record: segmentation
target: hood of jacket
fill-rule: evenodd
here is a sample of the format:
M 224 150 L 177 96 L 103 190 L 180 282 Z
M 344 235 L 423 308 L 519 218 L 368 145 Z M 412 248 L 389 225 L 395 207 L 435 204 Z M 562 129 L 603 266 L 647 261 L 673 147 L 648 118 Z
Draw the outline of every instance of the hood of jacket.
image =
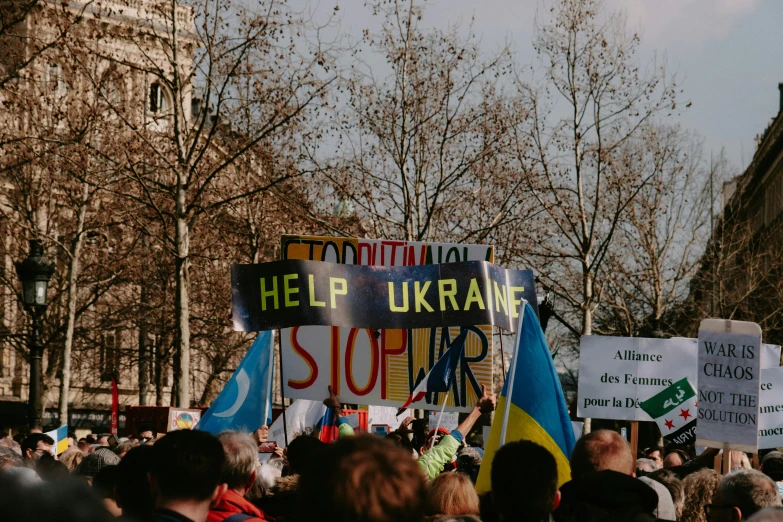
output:
M 553 514 L 556 522 L 565 522 L 578 521 L 582 522 L 603 521 L 651 522 L 655 520 L 654 512 L 658 506 L 658 496 L 652 488 L 634 477 L 610 470 L 605 470 L 586 474 L 563 485 L 560 489 L 562 497 L 559 507 Z

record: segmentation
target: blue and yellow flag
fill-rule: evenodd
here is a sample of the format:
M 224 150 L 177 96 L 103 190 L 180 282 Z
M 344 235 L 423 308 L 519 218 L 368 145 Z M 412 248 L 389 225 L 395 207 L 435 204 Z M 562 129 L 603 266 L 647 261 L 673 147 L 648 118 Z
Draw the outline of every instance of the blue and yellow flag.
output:
M 59 455 L 68 449 L 68 425 L 66 424 L 54 430 L 44 433 L 49 436 L 55 441 L 51 451 L 54 456 Z
M 543 332 L 533 309 L 526 302 L 522 328 L 517 337 L 516 357 L 512 364 L 514 375 L 514 384 L 511 392 L 509 416 L 505 441 L 510 442 L 520 440 L 529 440 L 546 448 L 555 458 L 558 468 L 559 486 L 570 480 L 569 458 L 575 443 L 575 437 L 561 385 Z M 499 446 L 508 393 L 509 378 L 507 378 L 497 406 L 489 438 L 485 443 L 485 451 L 476 486 L 479 494 L 491 490 L 491 463 Z

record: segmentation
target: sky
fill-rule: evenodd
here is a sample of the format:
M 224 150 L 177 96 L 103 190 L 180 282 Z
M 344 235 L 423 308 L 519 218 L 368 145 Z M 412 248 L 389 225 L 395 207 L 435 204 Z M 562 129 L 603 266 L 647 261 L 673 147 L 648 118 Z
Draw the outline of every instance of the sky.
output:
M 656 55 L 665 55 L 670 68 L 679 74 L 683 91 L 678 101 L 693 104 L 680 116 L 682 125 L 697 132 L 704 140 L 705 153 L 717 155 L 723 148 L 734 172 L 739 173 L 747 166 L 755 149 L 754 137 L 763 132 L 780 107 L 778 84 L 783 79 L 783 0 L 605 0 L 606 10 L 624 10 L 630 27 L 642 35 L 639 59 L 647 63 Z M 473 30 L 481 40 L 482 51 L 490 53 L 511 41 L 519 64 L 532 64 L 535 59 L 532 43 L 535 13 L 545 9 L 551 0 L 430 0 L 425 3 L 423 23 L 443 28 L 461 22 L 465 28 L 473 17 Z M 316 17 L 327 16 L 339 5 L 340 31 L 357 39 L 363 30 L 378 27 L 378 18 L 373 16 L 363 0 L 321 0 L 309 5 L 315 9 Z

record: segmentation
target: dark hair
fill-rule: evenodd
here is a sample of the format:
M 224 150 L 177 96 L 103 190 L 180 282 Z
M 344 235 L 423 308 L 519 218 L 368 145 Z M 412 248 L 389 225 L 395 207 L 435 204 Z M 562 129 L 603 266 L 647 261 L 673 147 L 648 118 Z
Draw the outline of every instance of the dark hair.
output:
M 690 460 L 688 454 L 684 451 L 680 449 L 669 449 L 665 454 L 663 458 L 665 459 L 667 457 L 672 454 L 675 454 L 679 456 L 682 461 L 683 464 L 687 463 Z
M 43 442 L 49 445 L 54 445 L 54 440 L 49 436 L 45 434 L 41 433 L 33 433 L 24 438 L 21 444 L 21 450 L 23 458 L 27 458 L 27 450 L 29 449 L 35 451 L 39 442 Z
M 339 520 L 345 522 L 393 522 L 402 521 L 417 522 L 423 519 L 425 507 L 425 479 L 418 464 L 409 453 L 387 441 L 371 435 L 359 435 L 343 439 L 326 447 L 317 464 L 306 468 L 301 475 L 298 494 L 302 520 Z
M 642 451 L 642 454 L 645 458 L 649 458 L 653 453 L 658 452 L 661 454 L 661 458 L 663 458 L 664 452 L 664 448 L 659 446 L 653 446 L 646 448 Z
M 146 431 L 151 431 L 153 435 L 153 438 L 156 437 L 157 433 L 153 426 L 150 424 L 143 424 L 139 427 L 138 431 L 139 439 L 141 439 L 141 438 L 140 434 Z
M 53 482 L 69 476 L 69 470 L 65 464 L 55 459 L 49 454 L 45 454 L 35 461 L 35 470 L 42 480 L 49 482 Z
M 415 449 L 406 434 L 395 431 L 385 436 L 384 438 L 399 447 L 406 450 L 412 454 Z
M 316 463 L 323 452 L 328 446 L 313 436 L 302 435 L 295 438 L 287 447 L 286 458 L 288 462 L 289 474 L 301 473 L 303 469 L 312 463 Z
M 206 432 L 187 430 L 170 432 L 153 445 L 153 465 L 152 474 L 157 478 L 159 495 L 165 499 L 179 499 L 208 500 L 213 494 L 215 489 L 220 483 L 225 461 L 223 447 L 216 437 Z
M 85 437 L 86 442 L 91 445 L 96 443 L 96 439 L 91 435 L 87 435 L 89 436 Z
M 147 474 L 153 470 L 153 446 L 139 446 L 130 449 L 117 466 L 117 472 L 119 476 L 116 486 L 116 502 L 122 509 L 124 515 L 128 515 L 139 520 L 148 520 L 154 509 L 154 501 L 150 489 Z
M 495 512 L 503 519 L 535 522 L 547 520 L 553 508 L 558 486 L 558 473 L 556 460 L 548 450 L 531 441 L 517 441 L 506 444 L 498 450 L 493 459 L 491 468 L 492 504 Z M 520 472 L 526 469 L 532 472 Z
M 114 499 L 115 495 L 114 491 L 119 479 L 119 465 L 110 465 L 102 468 L 95 476 L 92 481 L 93 490 L 97 493 L 100 498 L 105 499 Z

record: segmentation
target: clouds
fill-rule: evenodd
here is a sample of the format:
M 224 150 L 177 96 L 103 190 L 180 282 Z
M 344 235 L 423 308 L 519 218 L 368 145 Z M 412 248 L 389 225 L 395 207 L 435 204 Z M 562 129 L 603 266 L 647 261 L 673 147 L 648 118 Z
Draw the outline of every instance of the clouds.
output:
M 625 10 L 632 27 L 642 27 L 647 44 L 654 47 L 665 47 L 674 44 L 686 44 L 700 48 L 712 42 L 722 40 L 727 37 L 735 24 L 756 11 L 759 5 L 758 0 L 608 0 L 606 6 L 612 10 Z

